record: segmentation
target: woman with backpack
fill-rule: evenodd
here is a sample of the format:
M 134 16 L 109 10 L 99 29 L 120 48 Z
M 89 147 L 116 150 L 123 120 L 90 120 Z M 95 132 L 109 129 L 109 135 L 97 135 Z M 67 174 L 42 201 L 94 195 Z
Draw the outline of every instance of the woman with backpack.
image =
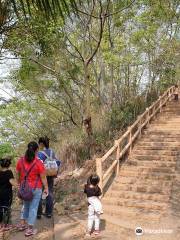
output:
M 40 138 L 39 139 L 39 148 L 40 150 L 38 154 L 38 158 L 44 163 L 46 170 L 47 179 L 48 185 L 48 191 L 49 193 L 47 197 L 46 198 L 46 204 L 45 215 L 47 218 L 51 218 L 52 217 L 53 209 L 53 195 L 54 181 L 54 177 L 56 177 L 58 172 L 58 168 L 60 165 L 60 161 L 58 160 L 57 159 L 54 152 L 50 147 L 49 149 L 49 138 L 47 137 L 42 137 Z M 37 217 L 39 219 L 41 219 L 42 211 L 42 201 L 40 201 Z M 48 161 L 50 166 L 48 168 Z
M 16 167 L 18 177 L 18 181 L 20 185 L 18 193 L 19 198 L 23 200 L 23 205 L 21 217 L 21 223 L 17 226 L 20 231 L 26 230 L 25 232 L 25 236 L 27 237 L 33 235 L 37 233 L 37 229 L 34 229 L 34 225 L 37 217 L 37 213 L 39 202 L 41 198 L 43 184 L 44 186 L 44 191 L 48 196 L 48 187 L 46 178 L 45 169 L 43 163 L 39 160 L 37 156 L 38 150 L 38 144 L 35 142 L 30 142 L 26 151 L 25 156 L 21 157 L 18 161 Z

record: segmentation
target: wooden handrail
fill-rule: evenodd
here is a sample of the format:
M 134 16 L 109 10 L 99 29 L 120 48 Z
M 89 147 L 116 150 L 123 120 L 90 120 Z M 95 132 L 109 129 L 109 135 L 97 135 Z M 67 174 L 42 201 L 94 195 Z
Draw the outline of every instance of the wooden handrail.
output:
M 134 142 L 139 135 L 141 135 L 142 129 L 148 124 L 153 117 L 155 117 L 158 112 L 161 112 L 162 108 L 171 97 L 176 87 L 172 86 L 161 96 L 148 108 L 146 108 L 145 112 L 140 115 L 137 119 L 128 129 L 118 140 L 115 140 L 114 144 L 105 155 L 100 158 L 96 158 L 96 171 L 100 178 L 100 185 L 103 194 L 103 189 L 112 173 L 116 170 L 116 174 L 120 173 L 119 172 L 119 166 L 120 160 L 124 155 L 126 153 L 129 151 L 131 152 L 132 147 Z M 103 173 L 103 164 L 107 159 L 108 157 L 112 155 L 116 150 L 116 157 L 109 168 Z M 122 146 L 123 139 L 127 141 L 126 142 L 125 146 Z M 137 127 L 137 130 L 134 128 Z M 132 131 L 135 129 L 135 132 Z

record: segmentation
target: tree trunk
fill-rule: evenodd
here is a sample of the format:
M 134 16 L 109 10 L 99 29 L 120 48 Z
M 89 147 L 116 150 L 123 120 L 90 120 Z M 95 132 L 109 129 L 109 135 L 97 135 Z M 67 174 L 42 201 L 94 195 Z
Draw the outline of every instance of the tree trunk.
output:
M 85 88 L 85 94 L 84 111 L 84 116 L 83 123 L 85 130 L 87 134 L 87 147 L 88 157 L 89 159 L 91 158 L 91 154 L 92 136 L 92 131 L 91 114 L 91 100 L 90 77 L 89 73 L 88 64 L 87 66 L 85 62 L 84 66 Z
M 111 88 L 110 86 L 111 89 L 110 96 L 110 106 L 112 107 L 113 106 L 114 96 L 114 67 L 112 63 L 110 66 L 110 73 L 111 79 L 110 80 L 111 86 L 110 84 Z

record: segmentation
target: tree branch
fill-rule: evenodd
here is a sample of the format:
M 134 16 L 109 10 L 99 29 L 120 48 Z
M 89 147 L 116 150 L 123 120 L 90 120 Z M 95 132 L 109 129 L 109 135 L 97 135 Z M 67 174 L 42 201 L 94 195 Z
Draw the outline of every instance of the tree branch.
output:
M 71 45 L 72 45 L 79 55 L 82 61 L 83 63 L 84 61 L 84 59 L 81 53 L 77 47 L 72 43 L 70 39 L 66 36 L 67 39 Z
M 106 17 L 109 17 L 117 14 L 127 9 L 134 3 L 135 3 L 136 0 L 132 0 L 127 6 L 117 11 L 106 15 Z
M 109 8 L 110 1 L 108 1 L 106 9 L 104 15 L 103 13 L 103 9 L 101 1 L 99 1 L 100 5 L 100 11 L 99 15 L 100 23 L 100 31 L 99 38 L 96 48 L 95 48 L 93 53 L 92 54 L 86 61 L 86 63 L 87 67 L 92 60 L 96 54 L 100 46 L 103 34 L 103 31 L 106 18 L 107 14 L 107 12 Z

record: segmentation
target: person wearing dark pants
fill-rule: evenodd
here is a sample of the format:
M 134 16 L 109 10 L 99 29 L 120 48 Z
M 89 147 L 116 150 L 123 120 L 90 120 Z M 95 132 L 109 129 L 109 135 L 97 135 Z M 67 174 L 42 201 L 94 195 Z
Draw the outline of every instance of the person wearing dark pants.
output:
M 50 148 L 49 147 L 49 138 L 45 137 L 41 137 L 39 140 L 39 148 L 40 150 L 38 154 L 38 158 L 43 162 L 45 163 L 46 159 L 47 159 L 50 157 L 58 161 L 53 150 Z M 45 201 L 46 205 L 45 214 L 46 217 L 51 218 L 53 213 L 53 196 L 54 180 L 54 176 L 48 176 L 47 174 L 48 190 L 48 196 L 47 196 Z M 41 199 L 38 210 L 37 218 L 40 219 L 42 214 L 42 199 Z
M 53 210 L 53 191 L 54 181 L 54 177 L 49 177 L 48 175 L 47 179 L 48 187 L 48 193 L 49 193 L 47 197 L 46 198 L 46 202 L 45 215 L 47 218 L 51 218 Z M 38 213 L 37 218 L 40 219 L 42 214 L 42 198 L 39 204 Z

